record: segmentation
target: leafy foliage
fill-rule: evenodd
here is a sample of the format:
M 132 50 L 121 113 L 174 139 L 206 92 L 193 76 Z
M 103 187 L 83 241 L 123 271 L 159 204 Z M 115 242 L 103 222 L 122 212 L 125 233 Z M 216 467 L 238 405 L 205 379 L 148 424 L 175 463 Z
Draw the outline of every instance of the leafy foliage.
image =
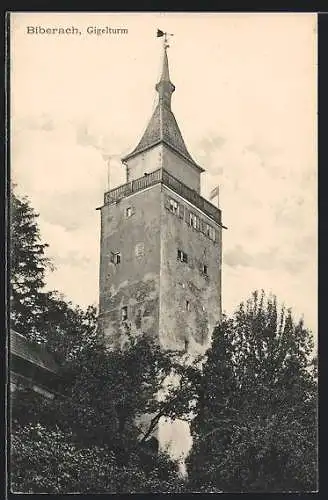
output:
M 205 488 L 209 491 L 312 491 L 316 489 L 317 452 L 316 447 L 316 410 L 317 395 L 315 362 L 311 357 L 313 346 L 311 334 L 304 326 L 302 320 L 295 324 L 290 310 L 279 309 L 275 297 L 266 298 L 264 293 L 255 292 L 250 300 L 243 304 L 231 319 L 225 318 L 215 331 L 212 345 L 207 354 L 207 358 L 198 387 L 197 415 L 192 426 L 194 445 L 189 460 L 190 479 L 195 489 Z
M 44 308 L 40 317 L 40 322 L 37 330 L 40 337 L 47 345 L 47 349 L 54 353 L 58 362 L 61 364 L 69 363 L 78 357 L 84 349 L 88 349 L 97 344 L 97 311 L 95 306 L 89 306 L 84 310 L 80 307 L 74 305 L 57 292 L 44 293 Z
M 184 483 L 178 474 L 177 465 L 166 456 L 152 447 L 150 438 L 155 428 L 154 424 L 163 415 L 172 415 L 179 411 L 175 402 L 175 397 L 159 401 L 155 397 L 162 379 L 172 368 L 172 353 L 162 353 L 151 340 L 143 337 L 133 341 L 122 351 L 107 351 L 99 345 L 84 350 L 64 368 L 66 393 L 64 397 L 49 401 L 36 395 L 31 399 L 31 393 L 22 391 L 12 408 L 12 490 L 22 492 L 43 492 L 60 493 L 75 492 L 114 493 L 119 492 L 182 491 Z M 138 417 L 145 417 L 145 411 L 151 412 L 147 423 L 140 427 Z
M 153 462 L 151 472 L 147 472 L 139 455 L 131 455 L 124 465 L 119 464 L 113 451 L 106 445 L 91 444 L 87 447 L 80 447 L 71 433 L 62 431 L 58 428 L 50 430 L 41 424 L 30 424 L 19 428 L 13 436 L 12 445 L 13 454 L 12 459 L 16 464 L 11 483 L 13 492 L 34 493 L 52 493 L 56 494 L 73 493 L 111 493 L 165 492 L 178 491 L 183 488 L 183 482 L 177 478 L 176 471 L 172 469 L 172 465 L 166 456 L 156 457 Z

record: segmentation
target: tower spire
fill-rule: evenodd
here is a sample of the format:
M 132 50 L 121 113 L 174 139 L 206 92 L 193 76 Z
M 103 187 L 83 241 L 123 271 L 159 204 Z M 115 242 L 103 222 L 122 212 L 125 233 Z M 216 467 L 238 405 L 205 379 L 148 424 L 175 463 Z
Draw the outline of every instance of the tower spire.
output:
M 162 69 L 160 78 L 155 87 L 159 97 L 158 102 L 150 120 L 138 144 L 133 151 L 122 158 L 123 163 L 135 156 L 160 144 L 162 144 L 168 147 L 185 160 L 193 165 L 201 173 L 204 169 L 197 165 L 190 155 L 187 149 L 182 135 L 171 108 L 171 98 L 175 88 L 174 84 L 170 81 L 169 67 L 167 51 L 169 47 L 168 42 L 168 37 L 173 35 L 157 29 L 157 37 L 163 37 L 163 48 Z
M 172 36 L 172 34 L 165 33 L 159 30 L 158 31 L 157 36 L 164 36 L 163 41 L 163 56 L 162 71 L 160 79 L 155 88 L 159 95 L 159 104 L 164 105 L 171 109 L 171 96 L 175 89 L 175 87 L 170 80 L 169 69 L 169 65 L 168 61 L 167 50 L 169 48 L 168 39 L 168 35 Z

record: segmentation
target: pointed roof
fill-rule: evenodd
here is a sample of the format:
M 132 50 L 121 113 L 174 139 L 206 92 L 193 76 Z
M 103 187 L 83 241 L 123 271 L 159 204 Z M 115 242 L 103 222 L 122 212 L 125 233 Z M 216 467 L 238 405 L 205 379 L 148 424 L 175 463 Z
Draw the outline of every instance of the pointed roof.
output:
M 168 59 L 167 54 L 167 45 L 164 43 L 164 49 L 162 71 L 160 79 L 155 88 L 159 95 L 159 100 L 146 129 L 141 139 L 135 149 L 123 158 L 124 161 L 146 150 L 151 148 L 160 143 L 164 143 L 187 160 L 201 171 L 205 170 L 197 165 L 189 153 L 174 115 L 171 109 L 171 96 L 176 88 L 170 80 Z

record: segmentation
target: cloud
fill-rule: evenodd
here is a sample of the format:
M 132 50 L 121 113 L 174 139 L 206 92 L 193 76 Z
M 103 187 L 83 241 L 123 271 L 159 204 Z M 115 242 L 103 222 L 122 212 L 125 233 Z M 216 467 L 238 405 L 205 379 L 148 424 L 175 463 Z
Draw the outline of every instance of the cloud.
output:
M 271 248 L 264 252 L 253 253 L 251 254 L 246 252 L 244 248 L 240 245 L 236 245 L 234 248 L 224 254 L 224 263 L 232 267 L 240 266 L 247 267 L 252 267 L 262 269 L 271 269 L 277 267 L 277 256 L 279 249 L 278 247 Z
M 47 113 L 45 113 L 35 116 L 26 116 L 14 121 L 14 131 L 39 130 L 50 131 L 54 129 L 55 126 L 53 118 Z

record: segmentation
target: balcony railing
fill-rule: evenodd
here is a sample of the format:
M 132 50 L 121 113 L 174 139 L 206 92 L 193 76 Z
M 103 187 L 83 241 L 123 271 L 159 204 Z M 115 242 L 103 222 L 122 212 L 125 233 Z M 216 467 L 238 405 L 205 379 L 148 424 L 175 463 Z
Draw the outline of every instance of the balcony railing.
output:
M 129 182 L 105 193 L 104 200 L 104 204 L 110 204 L 118 201 L 133 193 L 143 190 L 158 183 L 162 183 L 193 204 L 218 223 L 221 224 L 221 210 L 205 199 L 195 191 L 188 187 L 165 170 L 161 168 L 150 173 L 142 177 Z

